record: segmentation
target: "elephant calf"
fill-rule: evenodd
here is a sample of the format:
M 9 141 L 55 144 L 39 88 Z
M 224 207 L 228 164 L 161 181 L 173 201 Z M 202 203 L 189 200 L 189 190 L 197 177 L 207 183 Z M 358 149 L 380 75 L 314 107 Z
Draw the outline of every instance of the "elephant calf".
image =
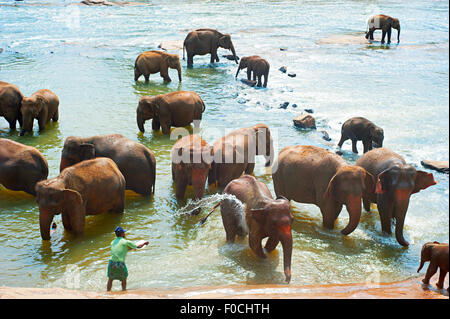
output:
M 66 168 L 82 161 L 98 157 L 108 157 L 114 161 L 123 175 L 126 181 L 126 188 L 144 196 L 150 196 L 155 190 L 156 168 L 156 160 L 154 154 L 145 146 L 129 139 L 120 134 L 110 134 L 83 138 L 70 136 L 66 138 L 61 156 L 60 173 Z
M 33 128 L 33 123 L 34 119 L 38 119 L 39 129 L 41 131 L 45 129 L 45 125 L 52 119 L 55 123 L 59 118 L 59 100 L 55 93 L 47 89 L 42 89 L 33 93 L 31 97 L 24 97 L 22 101 L 21 113 L 23 122 L 22 129 L 20 135 L 24 135 L 25 132 L 31 132 Z
M 50 240 L 50 228 L 54 215 L 62 214 L 62 219 L 63 225 L 66 230 L 75 234 L 80 234 L 84 232 L 85 220 L 85 215 L 95 215 L 110 211 L 121 213 L 124 211 L 125 188 L 125 179 L 115 163 L 109 158 L 102 157 L 81 162 L 65 169 L 55 178 L 48 180 L 39 182 L 36 186 L 36 190 L 37 196 L 36 201 L 39 206 L 40 215 L 39 216 L 41 236 L 43 240 Z
M 314 204 L 319 207 L 323 218 L 323 225 L 329 229 L 334 229 L 334 224 L 340 213 L 344 204 L 349 214 L 349 223 L 340 233 L 347 235 L 354 231 L 359 224 L 361 213 L 361 197 L 374 192 L 375 184 L 373 175 L 363 168 L 349 164 L 339 156 L 327 150 L 314 146 L 300 146 L 289 146 L 281 150 L 277 161 L 274 165 L 273 179 L 276 196 L 283 196 L 288 199 L 303 203 Z
M 148 82 L 150 74 L 154 74 L 159 72 L 161 77 L 163 78 L 165 82 L 171 82 L 168 71 L 169 68 L 176 69 L 178 72 L 179 81 L 182 81 L 180 60 L 178 55 L 174 54 L 170 54 L 165 52 L 159 51 L 147 51 L 140 54 L 137 58 L 135 62 L 134 73 L 134 80 L 137 81 L 141 75 L 144 75 L 145 81 Z
M 176 197 L 179 199 L 183 199 L 187 185 L 192 185 L 194 189 L 194 199 L 199 199 L 203 197 L 206 181 L 211 164 L 213 154 L 212 153 L 212 147 L 205 141 L 197 135 L 189 135 L 182 138 L 175 143 L 172 149 L 171 155 L 172 159 L 172 176 L 176 189 Z
M 7 121 L 11 130 L 14 130 L 16 127 L 16 122 L 19 121 L 19 125 L 22 125 L 22 116 L 20 110 L 22 102 L 23 96 L 19 88 L 15 85 L 5 82 L 0 81 L 0 117 L 4 117 Z
M 190 91 L 177 91 L 166 94 L 157 95 L 152 97 L 148 96 L 143 96 L 140 98 L 137 110 L 137 124 L 140 131 L 145 132 L 144 126 L 145 120 L 153 119 L 152 124 L 152 129 L 156 131 L 162 128 L 163 134 L 169 135 L 171 126 L 180 127 L 188 126 L 193 122 L 197 128 L 202 118 L 202 114 L 205 110 L 205 105 L 202 99 L 197 93 Z
M 264 59 L 258 56 L 248 56 L 246 57 L 242 57 L 240 61 L 236 75 L 236 79 L 240 70 L 247 68 L 247 80 L 251 81 L 251 74 L 253 71 L 253 81 L 258 80 L 257 86 L 259 87 L 264 86 L 262 87 L 267 87 L 268 76 L 270 67 L 270 64 Z M 262 77 L 264 74 L 264 84 L 262 84 Z
M 362 140 L 364 148 L 363 152 L 365 153 L 373 149 L 373 146 L 378 147 L 382 147 L 383 142 L 384 138 L 384 133 L 383 129 L 379 127 L 367 119 L 362 117 L 353 117 L 344 122 L 341 129 L 341 138 L 337 145 L 341 148 L 343 144 L 346 140 L 351 139 L 352 143 L 352 149 L 353 153 L 358 153 L 357 146 L 357 140 Z
M 17 191 L 24 191 L 32 195 L 36 195 L 35 186 L 37 182 L 47 179 L 48 173 L 48 164 L 45 158 L 37 149 L 8 139 L 0 138 L 0 184 L 9 189 Z
M 249 235 L 249 246 L 256 255 L 262 258 L 266 257 L 265 253 L 262 247 L 262 239 L 269 237 L 265 245 L 265 252 L 272 252 L 281 241 L 283 249 L 283 255 L 285 279 L 289 284 L 291 277 L 291 265 L 292 247 L 293 243 L 291 229 L 293 217 L 290 211 L 290 205 L 288 200 L 283 197 L 278 197 L 274 200 L 267 186 L 250 175 L 243 175 L 232 181 L 225 188 L 223 193 L 233 195 L 245 206 L 245 211 L 240 211 L 240 206 L 234 199 L 228 198 L 223 200 L 214 206 L 210 215 L 219 204 L 223 223 L 225 229 L 227 242 L 234 242 L 236 235 L 243 236 Z M 209 215 L 201 221 L 205 222 Z
M 397 30 L 397 38 L 398 44 L 400 41 L 400 26 L 399 19 L 390 17 L 390 16 L 379 14 L 380 15 L 375 15 L 369 18 L 367 25 L 368 31 L 365 36 L 366 39 L 374 40 L 373 35 L 374 31 L 378 29 L 382 29 L 382 36 L 381 43 L 385 43 L 385 39 L 386 33 L 388 36 L 388 43 L 391 43 L 391 32 L 393 28 Z
M 391 234 L 391 227 L 392 219 L 396 218 L 395 229 L 396 238 L 400 245 L 407 246 L 410 244 L 404 239 L 403 233 L 403 229 L 406 213 L 408 208 L 411 195 L 436 184 L 433 174 L 417 170 L 411 165 L 407 164 L 401 156 L 386 148 L 377 148 L 362 155 L 355 164 L 371 173 L 376 178 L 376 187 L 374 191 L 364 195 L 363 200 L 365 210 L 370 212 L 370 202 L 377 203 L 377 207 L 380 215 L 382 231 Z
M 428 285 L 431 277 L 437 272 L 438 268 L 440 269 L 439 279 L 436 285 L 439 289 L 443 288 L 444 281 L 447 274 L 449 270 L 449 243 L 441 243 L 434 241 L 436 242 L 429 242 L 424 244 L 421 251 L 421 260 L 420 265 L 417 272 L 420 272 L 425 262 L 430 262 L 425 278 L 422 280 L 424 284 Z M 449 289 L 447 287 L 447 292 Z

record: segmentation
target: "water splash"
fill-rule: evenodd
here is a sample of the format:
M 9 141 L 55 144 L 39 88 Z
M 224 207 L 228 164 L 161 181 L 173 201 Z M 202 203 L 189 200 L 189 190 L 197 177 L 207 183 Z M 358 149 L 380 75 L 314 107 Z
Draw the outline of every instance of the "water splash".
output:
M 229 194 L 223 193 L 225 194 L 214 194 L 210 196 L 202 198 L 203 199 L 195 200 L 189 199 L 186 205 L 176 212 L 179 215 L 187 214 L 192 215 L 193 212 L 197 212 L 203 207 L 207 208 L 211 208 L 218 203 L 222 201 L 227 200 L 232 209 L 244 216 L 244 210 L 245 206 L 235 195 Z

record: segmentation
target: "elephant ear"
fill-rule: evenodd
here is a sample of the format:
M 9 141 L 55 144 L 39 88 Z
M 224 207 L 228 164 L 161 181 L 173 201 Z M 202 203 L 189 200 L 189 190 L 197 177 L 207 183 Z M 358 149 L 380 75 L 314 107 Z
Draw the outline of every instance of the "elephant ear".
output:
M 386 173 L 389 169 L 380 173 L 378 176 L 375 189 L 375 193 L 377 194 L 381 194 L 386 192 L 386 187 L 382 186 L 385 185 Z
M 46 103 L 47 103 L 47 101 L 44 97 L 40 95 L 36 95 L 36 99 L 37 111 L 38 113 L 41 112 L 41 111 Z
M 423 171 L 417 171 L 416 177 L 415 180 L 415 185 L 414 189 L 412 193 L 416 193 L 433 185 L 437 184 L 437 182 L 435 181 L 432 173 L 427 173 Z
M 84 143 L 80 145 L 80 156 L 82 160 L 86 160 L 95 158 L 95 148 L 93 144 L 88 143 Z
M 255 220 L 256 221 L 261 224 L 262 223 L 264 222 L 266 215 L 266 209 L 264 208 L 257 208 L 255 209 L 250 209 L 250 218 Z

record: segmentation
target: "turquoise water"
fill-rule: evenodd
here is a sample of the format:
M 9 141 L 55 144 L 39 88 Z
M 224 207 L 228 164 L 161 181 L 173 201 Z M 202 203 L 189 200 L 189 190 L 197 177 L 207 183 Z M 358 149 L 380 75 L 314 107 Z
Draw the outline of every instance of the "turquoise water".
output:
M 99 134 L 120 133 L 149 147 L 157 158 L 156 192 L 152 201 L 127 191 L 124 215 L 106 214 L 88 217 L 84 237 L 75 239 L 64 233 L 60 216 L 54 218 L 59 227 L 49 243 L 42 241 L 39 234 L 38 209 L 33 197 L 0 187 L 0 286 L 65 287 L 104 291 L 106 283 L 106 269 L 114 227 L 118 224 L 129 230 L 128 238 L 133 240 L 148 239 L 150 246 L 128 254 L 129 289 L 141 288 L 284 283 L 281 246 L 265 260 L 256 259 L 245 241 L 227 246 L 219 211 L 213 214 L 205 225 L 199 226 L 198 221 L 215 202 L 217 189 L 209 187 L 203 215 L 190 217 L 178 212 L 187 202 L 177 202 L 171 180 L 170 150 L 175 141 L 152 131 L 149 122 L 145 134 L 139 133 L 135 119 L 139 97 L 181 90 L 195 90 L 206 103 L 200 134 L 209 144 L 232 129 L 263 122 L 269 125 L 275 140 L 276 153 L 287 145 L 308 144 L 334 149 L 339 139 L 341 123 L 353 116 L 366 116 L 385 130 L 385 144 L 418 168 L 422 159 L 448 160 L 449 107 L 449 1 L 169 1 L 141 1 L 141 6 L 91 7 L 74 5 L 71 1 L 25 1 L 15 7 L 13 1 L 0 1 L 0 80 L 16 84 L 27 97 L 40 88 L 52 89 L 60 98 L 60 120 L 39 134 L 35 123 L 33 135 L 19 137 L 17 132 L 9 132 L 7 122 L 0 117 L 0 135 L 38 148 L 48 159 L 50 179 L 58 175 L 61 148 L 67 135 L 88 136 Z M 449 175 L 432 172 L 440 183 L 413 196 L 406 219 L 405 236 L 410 242 L 410 248 L 402 248 L 393 237 L 382 236 L 378 211 L 364 212 L 357 230 L 345 238 L 338 232 L 347 224 L 348 216 L 344 208 L 334 231 L 323 230 L 320 212 L 316 206 L 293 203 L 293 230 L 292 285 L 361 282 L 378 278 L 384 282 L 405 279 L 416 275 L 422 243 L 429 241 L 449 242 Z M 133 81 L 133 67 L 136 56 L 143 51 L 157 48 L 162 41 L 183 41 L 189 30 L 206 26 L 230 33 L 238 56 L 258 54 L 272 64 L 267 89 L 251 88 L 234 79 L 237 65 L 220 56 L 230 52 L 219 49 L 220 62 L 211 68 L 208 56 L 195 56 L 193 69 L 186 69 L 186 61 L 182 61 L 183 81 L 178 83 L 175 69 L 169 71 L 173 81 L 165 85 L 159 75 L 152 75 L 148 84 Z M 384 13 L 401 19 L 401 43 L 385 46 L 362 43 L 367 18 L 374 13 Z M 318 128 L 316 132 L 301 132 L 293 126 L 292 119 L 306 108 L 313 108 Z M 264 167 L 264 158 L 258 158 L 254 176 L 266 183 L 273 193 L 271 170 Z M 351 153 L 351 145 L 348 140 L 343 147 L 345 160 L 353 164 L 359 157 Z M 297 74 L 293 79 L 277 70 L 282 66 Z M 321 130 L 326 130 L 332 139 L 329 143 L 322 139 Z M 286 110 L 278 108 L 284 102 L 291 103 Z

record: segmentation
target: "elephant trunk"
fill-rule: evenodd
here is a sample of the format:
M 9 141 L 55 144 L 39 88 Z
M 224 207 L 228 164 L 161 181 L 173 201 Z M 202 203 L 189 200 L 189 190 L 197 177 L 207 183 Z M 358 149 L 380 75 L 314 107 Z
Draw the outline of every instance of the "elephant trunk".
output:
M 423 267 L 425 262 L 423 258 L 421 258 L 420 266 L 419 267 L 417 271 L 418 274 L 422 268 Z
M 406 214 L 409 204 L 409 200 L 410 192 L 407 190 L 397 190 L 396 196 L 395 211 L 394 215 L 396 220 L 395 231 L 396 238 L 399 244 L 403 246 L 408 246 L 409 244 L 404 238 L 403 234 L 403 230 Z
M 141 132 L 145 132 L 144 125 L 145 121 L 143 116 L 142 114 L 138 112 L 137 117 L 137 123 L 138 127 Z
M 397 37 L 398 44 L 400 41 L 400 25 L 397 30 L 398 30 Z
M 208 170 L 202 169 L 193 169 L 192 174 L 192 183 L 194 191 L 194 199 L 200 199 L 203 197 L 204 193 L 206 180 L 208 175 Z
M 179 81 L 181 82 L 182 80 L 182 75 L 180 74 L 182 74 L 181 70 L 181 66 L 178 66 L 177 70 L 178 72 Z
M 361 195 L 349 195 L 346 203 L 346 207 L 349 214 L 349 221 L 348 225 L 340 232 L 344 235 L 348 235 L 354 231 L 358 225 L 360 221 L 361 213 Z
M 40 209 L 39 219 L 40 223 L 40 227 L 41 237 L 44 240 L 50 240 L 50 226 L 53 220 L 54 214 L 48 210 L 46 209 Z
M 291 279 L 291 261 L 293 242 L 291 231 L 289 226 L 289 230 L 284 233 L 280 238 L 280 241 L 282 245 L 283 251 L 283 259 L 284 267 L 285 279 L 287 283 L 289 283 Z
M 239 73 L 241 68 L 239 64 L 235 78 L 237 78 L 237 77 Z
M 24 115 L 22 121 L 22 125 L 20 133 L 20 136 L 22 136 L 26 133 L 24 132 L 31 132 L 33 128 L 33 120 L 35 119 L 28 115 Z
M 237 65 L 238 63 L 238 61 L 235 50 L 233 43 L 231 43 L 230 48 L 231 51 L 233 55 L 235 61 Z

